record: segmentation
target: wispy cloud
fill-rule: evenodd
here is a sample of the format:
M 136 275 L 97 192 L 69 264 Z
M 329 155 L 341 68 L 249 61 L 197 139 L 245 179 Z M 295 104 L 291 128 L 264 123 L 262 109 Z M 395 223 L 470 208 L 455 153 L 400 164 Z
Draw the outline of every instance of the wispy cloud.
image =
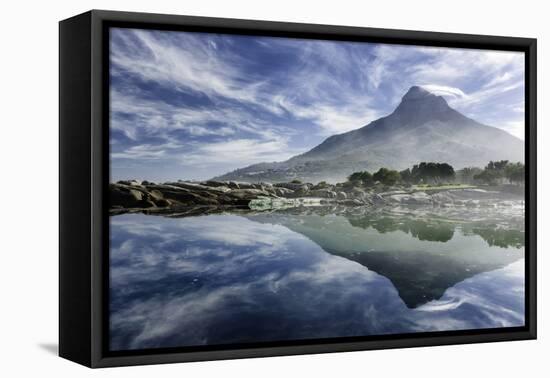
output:
M 238 166 L 262 162 L 269 162 L 286 160 L 296 154 L 301 150 L 292 150 L 285 139 L 275 139 L 266 141 L 250 139 L 236 139 L 228 141 L 202 144 L 196 148 L 196 150 L 182 158 L 186 164 L 210 165 L 221 164 L 231 161 Z
M 161 179 L 172 177 L 207 178 L 241 166 L 263 161 L 281 160 L 314 147 L 327 136 L 355 129 L 391 112 L 407 89 L 413 85 L 420 85 L 447 98 L 451 105 L 467 115 L 492 126 L 499 127 L 518 136 L 522 135 L 524 69 L 522 54 L 505 52 L 310 40 L 128 29 L 111 29 L 111 148 L 115 177 L 133 176 L 140 165 L 144 176 Z M 125 171 L 121 167 L 129 164 L 137 168 Z
M 207 33 L 201 38 L 189 33 L 153 32 L 138 29 L 116 32 L 114 38 L 126 47 L 125 49 L 112 49 L 110 58 L 119 73 L 132 74 L 144 80 L 163 83 L 183 91 L 190 90 L 205 94 L 214 98 L 221 96 L 236 100 L 257 103 L 256 95 L 258 83 L 242 81 L 237 68 L 230 64 L 233 58 L 227 55 L 226 60 L 219 59 L 216 53 L 217 45 Z

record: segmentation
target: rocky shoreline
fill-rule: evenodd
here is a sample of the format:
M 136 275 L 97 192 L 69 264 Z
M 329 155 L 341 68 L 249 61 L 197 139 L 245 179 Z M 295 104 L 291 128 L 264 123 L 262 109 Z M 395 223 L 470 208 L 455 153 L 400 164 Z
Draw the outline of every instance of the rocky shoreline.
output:
M 493 188 L 478 188 L 470 187 L 447 189 L 434 187 L 427 189 L 395 187 L 387 188 L 365 188 L 359 186 L 321 183 L 316 185 L 308 183 L 245 183 L 230 181 L 215 181 L 193 182 L 180 181 L 159 184 L 146 181 L 130 180 L 110 184 L 110 213 L 113 215 L 131 212 L 161 213 L 180 212 L 185 209 L 194 208 L 228 208 L 262 210 L 280 208 L 335 205 L 349 207 L 373 207 L 406 205 L 411 206 L 454 206 L 477 207 L 511 206 L 524 198 L 521 194 Z

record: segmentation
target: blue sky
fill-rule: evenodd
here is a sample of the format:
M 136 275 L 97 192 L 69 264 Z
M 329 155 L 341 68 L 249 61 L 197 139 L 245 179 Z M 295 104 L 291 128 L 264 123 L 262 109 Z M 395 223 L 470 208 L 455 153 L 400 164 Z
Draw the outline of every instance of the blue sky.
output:
M 258 162 L 281 161 L 312 148 L 329 136 L 361 127 L 393 110 L 410 86 L 419 85 L 446 98 L 451 106 L 478 121 L 507 131 L 523 140 L 524 120 L 524 58 L 523 53 L 297 39 L 113 28 L 111 32 L 110 46 L 111 110 L 110 116 L 111 180 L 134 178 L 161 181 L 184 179 L 205 179 Z

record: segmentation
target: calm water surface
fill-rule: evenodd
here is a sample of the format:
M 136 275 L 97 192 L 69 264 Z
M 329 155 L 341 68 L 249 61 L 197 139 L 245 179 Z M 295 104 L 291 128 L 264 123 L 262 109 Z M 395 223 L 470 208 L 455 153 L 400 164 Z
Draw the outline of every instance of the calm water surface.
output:
M 117 350 L 272 341 L 518 326 L 524 325 L 524 236 L 522 227 L 510 223 L 510 216 L 493 219 L 429 217 L 419 218 L 406 212 L 399 214 L 337 214 L 297 210 L 288 212 L 223 214 L 178 218 L 133 214 L 111 217 L 110 297 L 110 342 L 112 350 Z

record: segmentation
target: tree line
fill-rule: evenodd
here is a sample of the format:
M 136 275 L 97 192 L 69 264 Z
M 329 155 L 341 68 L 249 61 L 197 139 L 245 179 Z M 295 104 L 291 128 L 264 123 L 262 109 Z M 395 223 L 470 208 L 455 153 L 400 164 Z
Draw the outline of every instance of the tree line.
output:
M 448 163 L 422 162 L 402 171 L 392 170 L 384 167 L 373 173 L 366 171 L 360 171 L 352 173 L 348 178 L 348 183 L 361 184 L 367 186 L 377 183 L 390 186 L 400 183 L 403 184 L 425 184 L 460 183 L 472 184 L 473 183 L 482 183 L 491 185 L 507 183 L 523 184 L 525 180 L 525 168 L 523 163 L 512 163 L 506 160 L 500 161 L 490 161 L 484 169 L 476 167 L 468 167 L 457 171 Z

